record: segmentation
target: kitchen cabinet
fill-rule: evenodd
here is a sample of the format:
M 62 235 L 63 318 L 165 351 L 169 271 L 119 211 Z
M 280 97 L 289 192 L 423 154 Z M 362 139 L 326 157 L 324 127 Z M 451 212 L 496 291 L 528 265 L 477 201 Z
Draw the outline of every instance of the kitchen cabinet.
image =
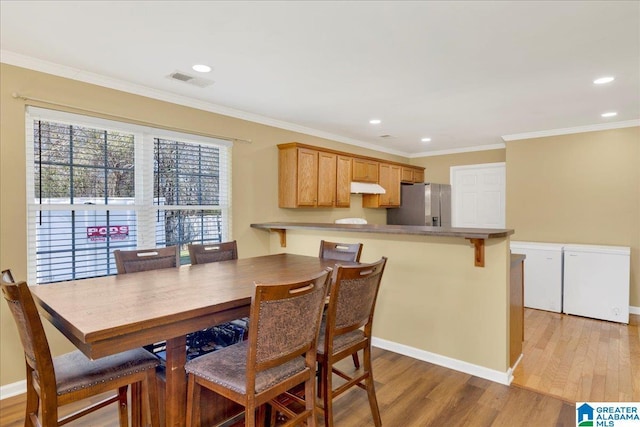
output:
M 386 194 L 367 194 L 363 195 L 363 207 L 373 208 L 384 207 L 396 207 L 400 206 L 400 186 L 402 170 L 401 166 L 392 164 L 379 163 L 379 184 L 386 190 Z
M 416 182 L 422 182 L 424 178 L 424 168 L 373 158 L 354 155 L 349 153 L 293 142 L 278 145 L 279 152 L 278 199 L 280 208 L 331 207 L 350 207 L 352 181 L 374 183 L 381 185 L 387 192 L 383 195 L 362 194 L 362 207 L 398 207 L 400 203 L 400 182 L 409 182 L 404 179 L 409 177 Z
M 352 179 L 353 181 L 362 182 L 378 183 L 378 172 L 379 162 L 363 158 L 353 158 L 353 172 Z
M 351 158 L 339 155 L 335 153 L 322 151 L 290 144 L 284 144 L 279 151 L 279 207 L 284 208 L 313 207 L 350 207 Z
M 417 168 L 413 170 L 413 182 L 416 183 L 421 183 L 425 182 L 424 173 L 424 168 Z
M 317 186 L 317 207 L 333 207 L 336 199 L 337 166 L 336 162 L 337 156 L 336 154 L 323 152 L 317 152 L 318 159 Z
M 335 207 L 350 207 L 350 201 L 351 197 L 350 186 L 352 174 L 352 158 L 347 156 L 337 155 L 336 162 L 336 184 Z
M 291 147 L 279 151 L 279 207 L 315 207 L 317 202 L 318 180 L 318 151 L 306 148 Z
M 420 168 L 416 168 L 408 167 L 403 166 L 401 173 L 401 181 L 408 183 L 420 183 L 424 182 L 424 170 Z

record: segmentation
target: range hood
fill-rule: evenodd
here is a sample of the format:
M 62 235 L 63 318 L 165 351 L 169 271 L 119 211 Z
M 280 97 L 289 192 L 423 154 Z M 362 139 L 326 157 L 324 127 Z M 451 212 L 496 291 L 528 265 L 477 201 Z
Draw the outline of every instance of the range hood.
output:
M 377 184 L 371 183 L 355 182 L 351 182 L 351 193 L 372 194 L 385 194 L 386 190 L 381 186 Z

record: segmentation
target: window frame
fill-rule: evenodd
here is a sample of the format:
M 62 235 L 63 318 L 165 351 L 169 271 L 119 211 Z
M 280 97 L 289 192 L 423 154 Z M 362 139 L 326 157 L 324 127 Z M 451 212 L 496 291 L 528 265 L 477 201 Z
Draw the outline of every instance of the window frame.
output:
M 135 211 L 137 227 L 136 249 L 156 248 L 156 225 L 155 218 L 159 211 L 176 210 L 194 211 L 220 210 L 222 218 L 221 241 L 231 240 L 232 220 L 232 184 L 232 142 L 216 138 L 113 120 L 36 107 L 28 106 L 25 114 L 27 175 L 26 179 L 27 205 L 27 280 L 31 283 L 37 283 L 37 259 L 36 224 L 38 213 L 42 211 L 74 211 L 78 212 L 95 211 L 103 212 L 112 211 Z M 34 123 L 38 120 L 132 134 L 134 138 L 134 204 L 119 204 L 89 205 L 69 203 L 63 204 L 40 204 L 35 193 L 35 175 L 36 155 L 34 148 Z M 166 140 L 199 145 L 212 145 L 219 148 L 219 160 L 220 166 L 219 203 L 215 205 L 159 205 L 154 203 L 154 152 L 156 139 Z

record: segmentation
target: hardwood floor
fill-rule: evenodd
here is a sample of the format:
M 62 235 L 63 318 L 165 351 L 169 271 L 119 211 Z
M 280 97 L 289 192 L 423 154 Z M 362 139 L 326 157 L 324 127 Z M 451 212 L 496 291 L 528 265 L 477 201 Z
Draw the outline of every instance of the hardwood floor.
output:
M 380 349 L 374 349 L 373 361 L 377 395 L 384 427 L 462 426 L 466 427 L 521 426 L 575 426 L 575 401 L 640 401 L 640 316 L 633 316 L 630 326 L 535 310 L 526 309 L 524 357 L 516 371 L 514 382 L 510 387 Z M 360 427 L 373 425 L 365 391 L 355 388 L 340 397 L 335 402 L 335 422 L 338 427 Z M 24 395 L 0 401 L 0 427 L 23 427 Z M 71 427 L 114 427 L 118 426 L 116 407 L 99 410 L 95 415 L 67 424 Z M 342 367 L 347 371 L 354 368 L 349 358 Z
M 523 358 L 515 371 L 513 384 L 545 393 L 573 402 L 582 401 L 640 401 L 640 316 L 631 315 L 629 325 L 530 309 L 525 309 L 525 340 L 523 348 Z
M 512 427 L 533 425 L 542 426 L 575 426 L 575 405 L 558 399 L 518 387 L 509 387 L 383 350 L 374 348 L 374 373 L 376 381 L 376 388 L 383 424 L 388 427 L 465 426 L 507 426 Z M 335 422 L 338 427 L 354 427 L 373 426 L 371 415 L 365 390 L 354 388 L 337 399 L 335 405 Z M 0 401 L 0 425 L 4 427 L 23 427 L 24 395 Z M 118 425 L 116 407 L 99 410 L 95 415 L 68 424 L 68 426 L 83 427 L 91 426 L 114 427 Z M 355 369 L 349 358 L 342 368 L 346 370 Z

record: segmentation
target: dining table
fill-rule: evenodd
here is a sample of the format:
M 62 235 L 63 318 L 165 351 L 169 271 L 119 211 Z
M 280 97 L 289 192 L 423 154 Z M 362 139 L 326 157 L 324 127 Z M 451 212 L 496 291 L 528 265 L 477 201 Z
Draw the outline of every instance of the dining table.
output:
M 255 283 L 278 283 L 298 280 L 309 277 L 335 265 L 336 261 L 317 257 L 283 253 L 213 263 L 183 266 L 129 274 L 98 277 L 34 286 L 30 288 L 43 316 L 89 358 L 95 359 L 166 340 L 166 386 L 164 390 L 165 426 L 185 426 L 187 380 L 185 371 L 187 334 L 249 315 L 251 300 L 255 290 Z

